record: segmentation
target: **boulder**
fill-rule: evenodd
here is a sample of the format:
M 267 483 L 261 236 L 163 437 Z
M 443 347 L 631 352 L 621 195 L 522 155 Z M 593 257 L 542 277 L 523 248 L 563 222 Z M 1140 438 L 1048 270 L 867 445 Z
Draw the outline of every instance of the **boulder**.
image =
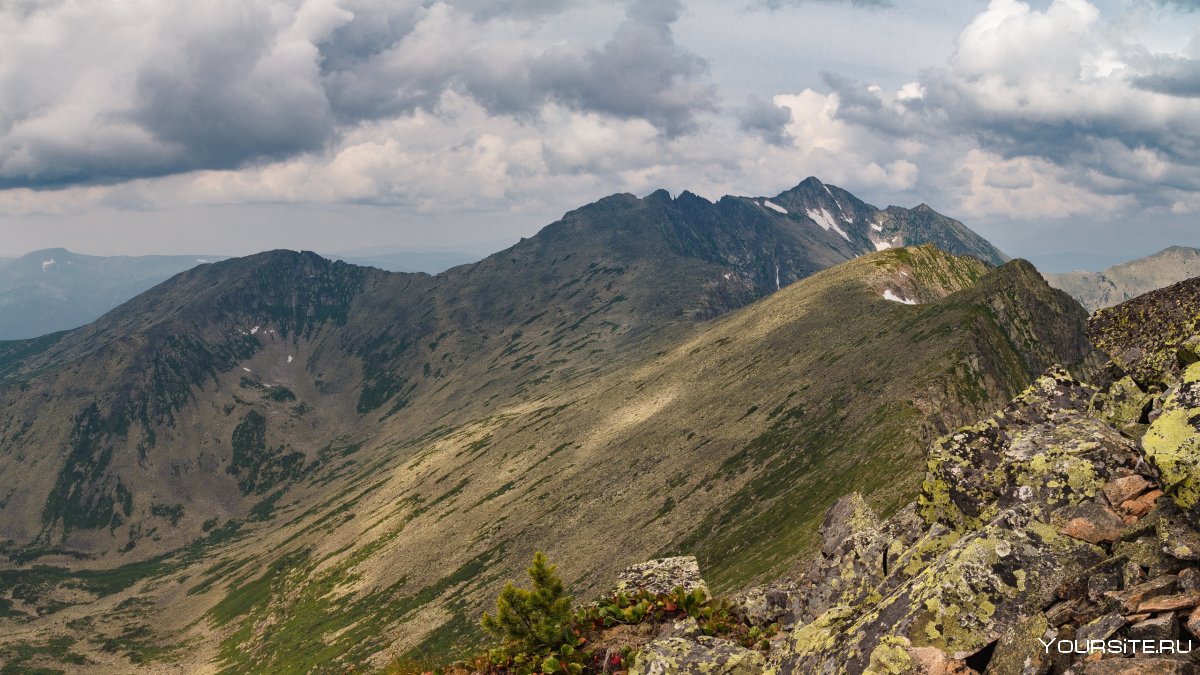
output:
M 1127 622 L 1125 618 L 1117 613 L 1111 613 L 1100 617 L 1079 628 L 1075 635 L 1075 640 L 1081 643 L 1085 643 L 1095 640 L 1106 640 L 1123 627 Z
M 1156 505 L 1158 498 L 1163 496 L 1163 491 L 1155 489 L 1141 495 L 1137 498 L 1128 500 L 1120 504 L 1119 510 L 1136 518 L 1141 518 L 1150 512 Z
M 1128 630 L 1128 638 L 1135 640 L 1174 640 L 1178 635 L 1178 628 L 1174 613 L 1167 612 L 1142 620 L 1131 625 Z
M 986 675 L 1044 675 L 1049 672 L 1052 666 L 1051 655 L 1042 644 L 1046 641 L 1054 641 L 1058 635 L 1047 615 L 1039 612 L 1030 617 L 1019 622 L 1015 629 L 1001 638 L 996 647 L 985 671 Z
M 700 637 L 693 639 L 671 637 L 656 640 L 644 647 L 637 655 L 628 675 L 760 675 L 765 669 L 765 659 L 762 653 L 743 648 L 732 642 L 718 638 Z
M 670 594 L 678 586 L 689 592 L 700 587 L 707 594 L 708 588 L 701 575 L 697 559 L 693 556 L 684 556 L 653 560 L 629 566 L 618 575 L 615 592 L 632 592 L 643 590 L 653 594 Z
M 1156 536 L 1143 536 L 1132 540 L 1116 542 L 1113 546 L 1112 551 L 1113 555 L 1120 555 L 1148 570 L 1151 576 L 1157 576 L 1172 568 L 1176 564 L 1166 556 Z
M 1137 612 L 1167 612 L 1193 608 L 1200 604 L 1200 593 L 1194 592 L 1160 596 L 1145 600 L 1138 605 Z
M 781 625 L 790 625 L 795 623 L 797 611 L 796 607 L 799 593 L 796 584 L 789 582 L 781 582 L 765 586 L 752 587 L 734 595 L 731 599 L 733 610 L 740 621 L 750 626 L 764 627 L 777 623 Z
M 1116 506 L 1133 499 L 1150 489 L 1151 483 L 1138 473 L 1129 476 L 1118 478 L 1104 485 L 1102 490 L 1111 505 Z
M 1200 607 L 1191 612 L 1185 622 L 1185 626 L 1191 634 L 1191 635 L 1200 639 Z
M 1141 604 L 1152 598 L 1174 594 L 1177 589 L 1177 578 L 1173 575 L 1163 575 L 1119 592 L 1110 593 L 1109 597 L 1118 602 L 1122 610 L 1128 614 L 1136 612 Z
M 1178 575 L 1178 583 L 1181 590 L 1186 591 L 1200 591 L 1200 569 L 1189 567 L 1180 571 Z
M 1126 434 L 1133 437 L 1139 437 L 1145 432 L 1145 426 L 1142 421 L 1154 401 L 1153 394 L 1143 391 L 1132 377 L 1127 376 L 1109 385 L 1107 391 L 1097 393 L 1090 403 L 1090 414 L 1100 419 Z
M 1156 525 L 1159 542 L 1164 553 L 1172 558 L 1189 561 L 1195 561 L 1200 560 L 1200 533 L 1192 525 L 1187 516 L 1176 511 L 1174 504 L 1168 501 L 1159 516 Z
M 940 650 L 932 647 L 914 647 L 907 639 L 894 637 L 882 641 L 874 650 L 864 675 L 978 675 L 976 671 L 968 667 L 963 661 L 952 659 Z
M 920 646 L 936 647 L 955 659 L 967 658 L 1015 629 L 1021 620 L 1051 603 L 1064 580 L 1096 564 L 1104 554 L 1093 545 L 1058 534 L 1057 529 L 1033 517 L 1031 509 L 1023 508 L 1003 512 L 974 535 L 952 545 L 931 563 L 892 591 L 855 606 L 836 606 L 807 625 L 797 626 L 770 655 L 781 673 L 859 672 L 867 666 L 874 650 L 887 638 L 903 637 Z
M 1023 504 L 1048 511 L 1094 499 L 1109 480 L 1119 477 L 1118 469 L 1132 469 L 1141 456 L 1133 442 L 1100 420 L 1088 417 L 1082 412 L 1094 391 L 1059 368 L 1051 370 L 1000 412 L 981 423 L 960 430 L 937 441 L 931 449 L 918 506 L 926 522 L 940 522 L 960 532 L 980 527 L 1002 510 Z
M 1121 535 L 1126 526 L 1119 516 L 1107 508 L 1093 501 L 1089 501 L 1062 510 L 1054 515 L 1066 520 L 1060 531 L 1068 536 L 1095 544 L 1114 541 Z
M 1165 401 L 1160 415 L 1150 426 L 1142 440 L 1143 447 L 1148 458 L 1160 471 L 1164 490 L 1180 508 L 1186 511 L 1196 511 L 1200 503 L 1200 362 L 1190 364 L 1184 372 L 1182 381 L 1172 388 Z

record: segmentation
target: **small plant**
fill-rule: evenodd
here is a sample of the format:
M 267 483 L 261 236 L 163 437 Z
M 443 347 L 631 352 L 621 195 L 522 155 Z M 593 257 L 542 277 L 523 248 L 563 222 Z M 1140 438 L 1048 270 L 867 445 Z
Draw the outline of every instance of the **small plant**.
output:
M 531 651 L 557 648 L 563 644 L 563 633 L 572 618 L 572 597 L 565 594 L 562 580 L 555 574 L 556 566 L 550 565 L 546 556 L 539 551 L 535 553 L 532 563 L 527 572 L 532 584 L 531 590 L 520 589 L 511 583 L 507 584 L 497 600 L 497 612 L 494 616 L 485 612 L 481 623 L 483 628 L 505 641 L 515 643 Z
M 605 631 L 621 625 L 662 624 L 688 617 L 695 621 L 700 633 L 732 640 L 745 647 L 768 650 L 770 638 L 780 632 L 778 623 L 764 628 L 749 626 L 737 620 L 733 605 L 727 599 L 710 597 L 702 587 L 689 590 L 677 586 L 671 593 L 656 594 L 643 590 L 617 592 L 594 602 L 572 609 L 572 598 L 565 593 L 563 583 L 544 554 L 537 552 L 527 572 L 531 583 L 527 590 L 508 583 L 498 597 L 495 615 L 484 613 L 481 626 L 499 639 L 499 643 L 469 660 L 455 664 L 452 668 L 494 675 L 576 675 L 623 672 L 633 664 L 637 650 L 627 646 L 616 649 L 602 647 Z M 589 643 L 589 638 L 600 639 L 598 644 Z

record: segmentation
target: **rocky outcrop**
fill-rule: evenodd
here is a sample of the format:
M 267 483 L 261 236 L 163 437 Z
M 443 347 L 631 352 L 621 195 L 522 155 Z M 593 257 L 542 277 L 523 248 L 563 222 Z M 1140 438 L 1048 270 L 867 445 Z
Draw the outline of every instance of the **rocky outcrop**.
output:
M 810 573 L 798 616 L 814 619 L 795 625 L 769 659 L 779 673 L 917 672 L 879 668 L 904 661 L 897 655 L 910 649 L 935 649 L 950 663 L 968 660 L 993 648 L 1000 639 L 1018 633 L 1031 616 L 1056 602 L 1060 587 L 1109 558 L 1107 547 L 1127 527 L 1104 497 L 1105 485 L 1137 474 L 1138 456 L 1134 445 L 1111 428 L 1086 416 L 1087 403 L 1094 392 L 1057 368 L 1040 379 L 1003 411 L 984 422 L 941 439 L 933 448 L 922 495 L 915 504 L 877 527 L 853 497 L 834 506 L 826 523 L 853 522 L 858 528 L 826 527 L 825 547 Z
M 655 640 L 642 650 L 628 675 L 665 675 L 669 674 L 724 675 L 757 675 L 765 670 L 765 659 L 762 653 L 741 647 L 730 641 L 712 637 L 701 636 L 693 639 L 674 637 Z
M 676 557 L 658 559 L 632 565 L 628 567 L 618 575 L 615 591 L 620 592 L 645 591 L 654 595 L 668 594 L 680 587 L 689 592 L 700 588 L 707 594 L 708 588 L 701 575 L 697 559 L 693 556 Z
M 1143 389 L 1154 388 L 1160 391 L 1178 378 L 1184 365 L 1200 360 L 1200 350 L 1197 343 L 1197 323 L 1200 319 L 1200 276 L 1141 296 L 1117 306 L 1097 311 L 1088 321 L 1088 334 L 1093 343 L 1108 354 L 1114 368 L 1132 377 Z
M 1150 425 L 1143 439 L 1143 444 L 1147 456 L 1161 472 L 1164 488 L 1180 508 L 1195 512 L 1200 504 L 1200 363 L 1193 363 L 1187 367 L 1180 382 L 1170 389 L 1156 419 Z

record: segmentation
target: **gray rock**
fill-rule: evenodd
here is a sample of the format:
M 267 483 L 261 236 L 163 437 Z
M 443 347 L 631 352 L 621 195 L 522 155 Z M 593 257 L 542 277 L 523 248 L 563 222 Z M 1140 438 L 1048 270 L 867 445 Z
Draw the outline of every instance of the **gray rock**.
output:
M 636 657 L 628 675 L 759 675 L 765 671 L 765 657 L 759 652 L 743 648 L 730 641 L 708 637 L 702 637 L 692 640 L 676 637 L 655 640 L 642 649 Z
M 619 592 L 633 592 L 639 590 L 644 590 L 652 594 L 665 594 L 673 592 L 678 586 L 689 592 L 699 587 L 708 593 L 708 588 L 700 572 L 697 559 L 693 556 L 677 557 L 658 559 L 632 565 L 628 567 L 618 575 L 615 590 Z
M 1078 629 L 1075 638 L 1077 642 L 1084 643 L 1093 640 L 1106 640 L 1128 623 L 1124 617 L 1116 613 L 1111 613 L 1100 617 Z
M 1178 636 L 1178 626 L 1174 613 L 1168 612 L 1135 623 L 1129 627 L 1128 634 L 1129 638 L 1137 640 L 1172 640 Z
M 766 586 L 752 587 L 733 596 L 731 600 L 736 616 L 744 623 L 751 626 L 765 627 L 775 623 L 782 625 L 795 624 L 799 591 L 795 583 L 783 582 Z

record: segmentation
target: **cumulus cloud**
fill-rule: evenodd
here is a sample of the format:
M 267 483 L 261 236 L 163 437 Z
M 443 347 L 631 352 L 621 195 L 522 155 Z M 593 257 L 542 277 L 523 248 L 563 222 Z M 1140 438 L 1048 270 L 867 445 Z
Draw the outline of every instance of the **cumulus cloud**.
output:
M 813 174 L 882 204 L 923 202 L 961 218 L 1052 219 L 1138 213 L 1200 213 L 1200 110 L 1194 53 L 1159 53 L 1130 40 L 1086 0 L 1054 0 L 1041 10 L 1015 0 L 994 0 L 964 26 L 948 60 L 883 86 L 833 71 L 790 91 L 763 91 L 731 103 L 720 99 L 707 62 L 675 37 L 687 13 L 677 0 L 604 4 L 608 23 L 571 42 L 539 32 L 546 21 L 595 15 L 597 3 L 539 1 L 295 0 L 290 11 L 265 11 L 257 1 L 226 5 L 221 11 L 143 0 L 140 6 L 74 3 L 0 10 L 0 31 L 22 43 L 0 42 L 0 188 L 0 214 L 248 203 L 354 203 L 394 207 L 408 214 L 503 214 L 560 212 L 614 191 L 689 190 L 707 196 L 769 193 Z M 91 68 L 102 53 L 105 69 Z
M 1138 76 L 1133 79 L 1133 84 L 1142 89 L 1153 92 L 1184 97 L 1200 97 L 1200 60 L 1179 58 L 1170 60 L 1162 66 L 1147 74 Z
M 573 5 L 563 0 L 447 0 L 383 2 L 376 0 L 219 0 L 209 3 L 168 3 L 136 0 L 126 3 L 0 4 L 0 32 L 9 37 L 0 44 L 0 189 L 115 182 L 208 169 L 233 169 L 328 150 L 354 125 L 432 111 L 450 90 L 472 98 L 492 114 L 533 120 L 549 103 L 630 120 L 644 120 L 666 135 L 676 135 L 693 127 L 696 115 L 715 109 L 715 92 L 703 60 L 674 42 L 671 27 L 681 12 L 678 2 L 634 1 L 607 42 L 595 45 L 554 43 L 534 37 L 539 20 Z
M 756 96 L 749 96 L 745 106 L 737 111 L 738 122 L 741 129 L 747 132 L 756 134 L 773 145 L 786 145 L 792 140 L 786 129 L 787 123 L 791 120 L 792 110 L 786 106 L 780 106 L 771 101 L 766 100 Z
M 880 134 L 903 140 L 914 148 L 925 176 L 938 179 L 923 186 L 954 198 L 976 214 L 1051 215 L 1083 209 L 1099 212 L 1113 205 L 1101 196 L 1122 193 L 1140 207 L 1168 207 L 1183 193 L 1200 189 L 1200 101 L 1190 97 L 1193 61 L 1174 61 L 1169 69 L 1138 46 L 1120 43 L 1103 25 L 1097 8 L 1084 0 L 1055 0 L 1042 12 L 1014 0 L 995 0 L 964 29 L 950 63 L 893 92 L 832 75 L 824 80 L 837 98 L 836 116 L 863 135 Z M 1074 206 L 1051 196 L 1055 193 L 1093 195 Z M 1041 191 L 1044 206 L 1029 198 L 1031 191 Z

